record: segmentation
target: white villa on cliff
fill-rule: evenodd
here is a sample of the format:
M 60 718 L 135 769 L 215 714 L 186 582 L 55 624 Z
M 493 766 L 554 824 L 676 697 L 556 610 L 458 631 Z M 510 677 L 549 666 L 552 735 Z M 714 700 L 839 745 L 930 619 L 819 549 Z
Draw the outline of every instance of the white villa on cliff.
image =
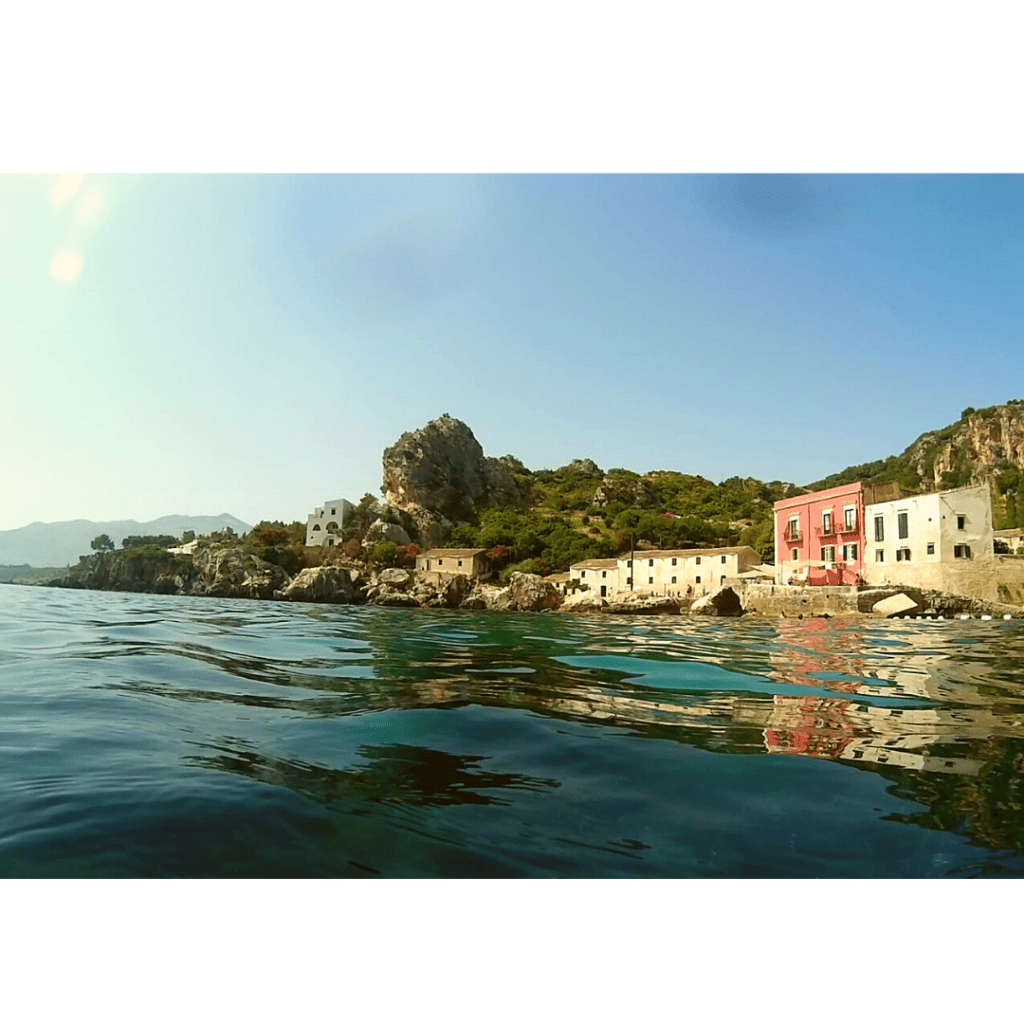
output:
M 306 546 L 332 546 L 340 541 L 340 535 L 346 516 L 350 515 L 356 506 L 344 499 L 340 498 L 329 501 L 318 507 L 308 516 L 306 531 Z

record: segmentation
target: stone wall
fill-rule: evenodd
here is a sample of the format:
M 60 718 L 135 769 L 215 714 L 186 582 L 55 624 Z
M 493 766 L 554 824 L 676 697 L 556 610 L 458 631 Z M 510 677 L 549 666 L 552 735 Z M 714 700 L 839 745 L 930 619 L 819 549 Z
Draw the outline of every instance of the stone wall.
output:
M 996 583 L 999 594 L 998 600 L 1017 605 L 1024 605 L 1024 558 L 1004 556 L 995 556 L 995 567 Z
M 858 612 L 858 589 L 852 586 L 832 587 L 801 587 L 781 585 L 770 583 L 747 583 L 737 588 L 745 611 L 775 617 L 787 617 L 849 614 Z

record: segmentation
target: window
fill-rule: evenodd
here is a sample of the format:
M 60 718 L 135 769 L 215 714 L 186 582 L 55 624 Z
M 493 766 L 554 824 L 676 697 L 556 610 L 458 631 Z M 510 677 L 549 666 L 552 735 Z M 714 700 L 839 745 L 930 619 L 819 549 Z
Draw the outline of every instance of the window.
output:
M 633 581 L 632 576 L 628 576 L 626 580 L 626 585 L 628 586 L 632 586 Z
M 317 532 L 321 530 L 321 528 L 319 524 L 314 524 L 313 527 L 313 532 Z
M 677 563 L 677 557 L 676 559 L 675 557 L 671 559 L 671 565 L 676 567 Z
M 929 555 L 935 555 L 935 546 L 934 542 L 928 542 L 926 552 Z
M 671 577 L 671 581 L 672 585 L 677 583 L 677 579 L 676 575 Z
M 844 509 L 844 525 L 847 530 L 852 530 L 856 528 L 856 507 L 848 507 Z
M 581 570 L 580 575 L 581 578 L 584 578 L 586 576 L 586 572 L 585 570 Z
M 443 559 L 438 559 L 438 564 L 439 566 L 443 564 Z
M 648 582 L 649 584 L 653 584 L 654 582 L 654 578 L 649 576 L 648 578 Z
M 331 509 L 331 514 L 332 516 L 336 514 L 336 509 L 334 508 Z
M 725 575 L 721 575 L 720 578 L 720 584 L 724 584 L 726 577 Z
M 908 563 L 911 559 L 911 553 L 909 548 L 897 548 L 896 557 L 897 562 L 903 561 Z
M 727 557 L 723 555 L 722 557 L 721 555 L 721 563 L 724 564 L 726 563 Z
M 964 530 L 966 525 L 966 517 L 962 515 L 957 515 L 957 530 Z
M 797 515 L 789 518 L 787 529 L 787 537 L 794 540 L 799 538 L 799 516 Z
M 627 559 L 629 560 L 626 560 L 627 567 L 632 567 L 632 559 Z
M 880 542 L 884 541 L 884 517 L 880 515 L 874 517 L 874 539 L 876 542 Z
M 606 578 L 607 574 L 607 572 L 606 571 L 602 571 L 602 578 Z
M 858 557 L 858 545 L 854 543 L 843 545 L 842 552 L 842 558 L 844 562 L 856 562 Z
M 328 546 L 333 546 L 334 542 L 333 538 L 328 538 L 327 543 Z
M 699 584 L 700 582 L 701 584 L 701 577 L 702 576 L 698 575 L 695 578 L 695 583 Z
M 701 563 L 701 557 L 697 556 L 695 560 L 695 564 L 700 565 Z
M 832 532 L 832 510 L 822 512 L 822 519 L 823 535 L 830 535 Z
M 971 559 L 971 548 L 967 545 L 954 545 L 954 558 L 962 558 Z
M 828 545 L 821 547 L 820 556 L 821 560 L 827 563 L 835 563 L 835 545 Z
M 463 562 L 460 558 L 457 563 L 460 568 L 463 564 Z
M 879 549 L 875 551 L 875 559 L 876 563 L 884 563 L 884 549 Z
M 793 548 L 791 554 L 793 562 L 797 561 L 799 557 L 799 553 L 798 549 Z
M 654 561 L 653 559 L 649 559 L 649 567 L 653 567 L 654 563 Z
M 898 529 L 898 539 L 905 539 L 909 537 L 908 524 L 908 513 L 905 511 L 897 513 Z

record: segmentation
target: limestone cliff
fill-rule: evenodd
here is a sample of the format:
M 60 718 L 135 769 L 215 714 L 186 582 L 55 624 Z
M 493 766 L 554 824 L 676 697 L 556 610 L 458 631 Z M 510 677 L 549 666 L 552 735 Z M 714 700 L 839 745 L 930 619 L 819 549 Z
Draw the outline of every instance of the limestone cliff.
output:
M 940 431 L 932 431 L 921 436 L 905 451 L 904 456 L 927 487 L 963 486 L 991 480 L 996 474 L 1011 467 L 1024 470 L 1024 402 L 1016 401 L 980 410 L 967 409 L 959 422 Z
M 511 457 L 493 458 L 484 456 L 482 447 L 466 424 L 446 414 L 417 430 L 406 433 L 383 453 L 383 487 L 386 504 L 407 514 L 421 542 L 436 543 L 450 530 L 452 524 L 464 519 L 473 507 L 523 507 L 526 499 L 513 474 L 520 464 Z

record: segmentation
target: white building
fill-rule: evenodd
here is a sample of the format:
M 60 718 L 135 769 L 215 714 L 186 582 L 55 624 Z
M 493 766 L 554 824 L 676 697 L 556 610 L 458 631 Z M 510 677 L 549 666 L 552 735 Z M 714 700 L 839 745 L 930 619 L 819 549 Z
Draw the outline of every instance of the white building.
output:
M 748 546 L 733 547 L 657 550 L 636 550 L 633 554 L 635 569 L 628 553 L 613 559 L 594 559 L 575 564 L 570 569 L 571 578 L 584 584 L 601 596 L 607 596 L 618 590 L 632 590 L 678 597 L 699 597 L 716 589 L 762 561 L 756 551 Z
M 865 505 L 866 544 L 864 578 L 867 584 L 902 584 L 994 601 L 998 599 L 993 541 L 991 497 L 988 484 L 925 494 Z
M 619 580 L 618 560 L 614 558 L 607 559 L 589 559 L 571 566 L 569 574 L 570 580 L 587 586 L 589 590 L 603 597 L 609 596 L 619 588 Z
M 339 498 L 325 503 L 317 508 L 307 517 L 306 546 L 332 546 L 340 542 L 340 536 L 345 520 L 356 507 L 345 499 Z
M 698 597 L 711 592 L 763 561 L 753 548 L 745 546 L 664 550 L 638 550 L 633 553 L 633 561 L 628 553 L 618 557 L 619 577 L 622 588 L 644 591 L 671 596 Z

